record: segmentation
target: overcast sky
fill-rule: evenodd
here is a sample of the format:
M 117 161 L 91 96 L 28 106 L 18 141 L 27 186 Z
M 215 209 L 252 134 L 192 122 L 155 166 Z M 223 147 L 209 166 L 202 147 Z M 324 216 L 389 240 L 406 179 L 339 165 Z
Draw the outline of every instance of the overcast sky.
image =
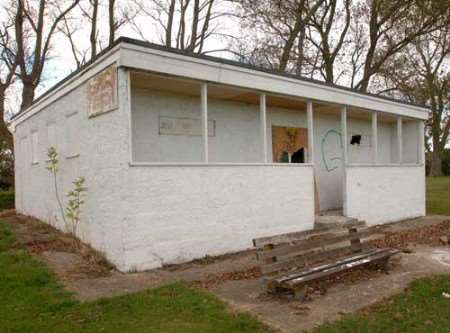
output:
M 69 42 L 65 36 L 58 34 L 53 40 L 52 58 L 47 65 L 45 76 L 44 90 L 66 76 L 72 71 L 76 69 L 75 61 L 71 52 Z M 138 26 L 144 27 L 145 39 L 151 42 L 161 44 L 162 28 L 156 24 L 153 24 L 149 18 L 142 15 L 136 16 L 135 21 Z M 76 42 L 80 49 L 89 49 L 89 41 L 90 27 L 86 24 L 80 27 L 75 36 Z M 212 36 L 206 41 L 205 50 L 219 50 L 227 47 L 228 42 L 225 38 L 217 36 Z M 224 18 L 220 20 L 220 26 L 217 27 L 216 32 L 222 32 L 230 34 L 234 34 L 238 29 L 236 22 L 230 18 Z M 99 27 L 100 35 L 105 37 L 104 40 L 107 40 L 106 35 L 108 32 L 108 23 L 106 13 L 106 8 L 102 8 L 99 21 Z M 139 39 L 143 38 L 135 31 L 131 25 L 124 25 L 117 34 L 116 38 L 123 36 Z M 223 57 L 231 56 L 225 52 L 216 52 L 211 55 Z
M 36 92 L 36 98 L 40 95 L 76 69 L 76 65 L 68 39 L 63 34 L 59 33 L 53 36 L 52 41 L 51 59 L 45 64 L 42 83 Z M 148 17 L 142 14 L 136 15 L 134 20 L 143 33 L 146 40 L 152 42 L 161 44 L 162 40 L 162 28 Z M 74 36 L 77 47 L 81 50 L 89 50 L 89 43 L 90 27 L 88 22 L 76 23 L 80 21 L 75 19 L 70 22 L 77 26 L 77 30 Z M 223 17 L 217 21 L 217 25 L 215 30 L 217 33 L 236 34 L 238 30 L 238 26 L 236 21 L 229 17 Z M 107 14 L 106 1 L 104 1 L 104 5 L 100 7 L 98 25 L 100 39 L 107 41 L 108 27 L 108 19 Z M 228 42 L 225 38 L 218 36 L 212 36 L 205 42 L 205 50 L 217 50 L 227 48 Z M 143 37 L 136 32 L 132 25 L 128 24 L 122 26 L 115 37 L 124 36 L 139 39 Z M 20 103 L 17 93 L 20 89 L 18 86 L 11 88 L 7 104 L 14 110 L 18 110 Z M 10 0 L 0 0 L 0 19 L 2 22 L 6 20 L 6 14 L 4 9 Z M 127 6 L 130 13 L 136 9 L 130 5 L 133 1 L 123 0 L 117 0 L 119 7 Z M 210 54 L 222 57 L 230 57 L 230 54 L 225 52 L 217 52 Z M 72 16 L 80 17 L 81 13 L 78 9 L 72 12 Z M 231 5 L 227 2 L 223 2 L 220 6 L 230 7 Z M 86 1 L 84 7 L 87 8 Z M 66 0 L 61 3 L 66 3 Z

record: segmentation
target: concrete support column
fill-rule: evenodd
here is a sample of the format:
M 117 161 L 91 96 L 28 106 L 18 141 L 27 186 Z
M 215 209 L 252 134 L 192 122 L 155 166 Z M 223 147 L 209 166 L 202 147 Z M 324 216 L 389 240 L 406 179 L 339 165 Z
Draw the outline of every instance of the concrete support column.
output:
M 397 159 L 397 163 L 400 164 L 403 162 L 403 143 L 402 124 L 402 119 L 401 117 L 397 117 Z
M 425 125 L 424 121 L 420 120 L 418 122 L 418 163 L 421 164 L 425 163 Z
M 124 110 L 127 115 L 128 121 L 128 145 L 129 161 L 133 162 L 134 158 L 133 153 L 133 145 L 132 132 L 133 134 L 132 125 L 133 119 L 131 99 L 131 78 L 130 71 L 119 67 L 118 71 L 119 93 L 119 101 L 122 105 L 120 107 Z
M 207 94 L 207 83 L 203 83 L 201 87 L 201 130 L 203 146 L 203 161 L 204 163 L 208 163 L 209 159 L 208 136 L 208 125 Z
M 263 93 L 260 96 L 260 129 L 262 144 L 261 148 L 262 150 L 262 162 L 265 163 L 269 163 L 268 159 L 267 148 L 267 124 L 266 103 L 266 95 L 267 94 Z
M 347 119 L 347 108 L 345 105 L 341 110 L 341 124 L 342 140 L 343 158 L 344 166 L 348 164 L 348 140 Z
M 312 101 L 308 101 L 307 104 L 307 120 L 308 140 L 308 156 L 307 160 L 309 164 L 314 164 L 314 141 L 313 124 L 314 126 L 313 119 L 313 106 Z
M 377 164 L 378 162 L 378 129 L 377 112 L 372 112 L 372 160 L 373 164 Z

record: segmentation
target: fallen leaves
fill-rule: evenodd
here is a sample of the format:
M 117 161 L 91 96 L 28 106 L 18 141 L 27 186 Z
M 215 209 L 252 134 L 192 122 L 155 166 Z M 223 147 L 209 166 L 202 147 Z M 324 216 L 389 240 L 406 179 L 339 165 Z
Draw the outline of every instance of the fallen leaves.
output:
M 441 223 L 433 225 L 415 228 L 396 232 L 383 232 L 384 238 L 371 241 L 370 243 L 376 247 L 381 248 L 389 247 L 394 248 L 401 248 L 406 247 L 410 244 L 424 244 L 434 246 L 440 245 L 440 238 L 450 234 L 450 219 Z
M 80 256 L 83 265 L 78 265 L 72 274 L 83 276 L 96 277 L 109 276 L 113 266 L 107 261 L 103 255 L 88 245 L 68 234 L 63 233 L 55 228 L 45 223 L 30 217 L 19 215 L 12 215 L 5 219 L 11 226 L 16 235 L 19 244 L 26 247 L 29 252 L 37 255 L 41 255 L 45 252 L 61 252 L 74 253 Z
M 295 311 L 291 312 L 292 315 L 306 315 L 311 311 L 310 307 L 297 303 L 293 303 L 288 306 Z
M 261 277 L 262 275 L 259 267 L 254 267 L 244 270 L 228 272 L 218 274 L 212 274 L 208 275 L 205 279 L 194 282 L 194 286 L 209 290 L 213 289 L 219 285 L 224 283 L 228 281 L 234 281 L 255 279 Z

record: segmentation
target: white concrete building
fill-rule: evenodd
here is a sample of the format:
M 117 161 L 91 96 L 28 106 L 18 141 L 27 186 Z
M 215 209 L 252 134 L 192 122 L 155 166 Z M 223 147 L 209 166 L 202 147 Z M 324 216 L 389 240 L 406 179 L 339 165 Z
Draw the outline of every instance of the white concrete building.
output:
M 429 111 L 425 108 L 288 75 L 264 70 L 226 60 L 189 54 L 125 38 L 121 38 L 82 69 L 74 73 L 36 100 L 32 106 L 15 116 L 10 126 L 14 134 L 16 163 L 16 207 L 18 212 L 39 218 L 63 230 L 62 213 L 57 204 L 53 177 L 46 167 L 48 147 L 55 147 L 59 155 L 58 189 L 64 207 L 74 179 L 84 176 L 88 190 L 82 211 L 79 237 L 101 251 L 121 270 L 141 270 L 209 255 L 215 255 L 250 248 L 252 238 L 312 228 L 317 212 L 335 209 L 342 210 L 344 215 L 376 224 L 425 215 L 424 124 Z

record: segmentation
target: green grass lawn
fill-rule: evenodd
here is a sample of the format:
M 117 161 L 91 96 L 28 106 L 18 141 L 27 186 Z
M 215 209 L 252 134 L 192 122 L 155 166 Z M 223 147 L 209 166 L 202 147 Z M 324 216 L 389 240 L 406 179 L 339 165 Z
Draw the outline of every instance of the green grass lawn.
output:
M 128 295 L 104 299 L 93 302 L 77 302 L 58 283 L 45 265 L 22 249 L 14 248 L 15 238 L 5 224 L 0 221 L 0 332 L 25 332 L 29 333 L 76 332 L 186 332 L 268 332 L 266 328 L 250 315 L 230 312 L 222 302 L 209 293 L 194 290 L 181 283 L 169 285 L 161 288 Z
M 431 215 L 435 214 L 444 215 L 450 215 L 450 177 L 427 177 L 427 201 L 426 199 L 427 207 L 427 214 Z
M 372 308 L 366 313 L 353 315 L 349 315 L 334 323 L 322 326 L 312 332 L 317 333 L 372 332 L 425 332 L 450 332 L 450 299 L 442 297 L 442 292 L 450 292 L 450 276 L 439 276 L 428 279 L 423 279 L 413 282 L 407 292 L 397 296 L 384 304 L 379 305 Z

